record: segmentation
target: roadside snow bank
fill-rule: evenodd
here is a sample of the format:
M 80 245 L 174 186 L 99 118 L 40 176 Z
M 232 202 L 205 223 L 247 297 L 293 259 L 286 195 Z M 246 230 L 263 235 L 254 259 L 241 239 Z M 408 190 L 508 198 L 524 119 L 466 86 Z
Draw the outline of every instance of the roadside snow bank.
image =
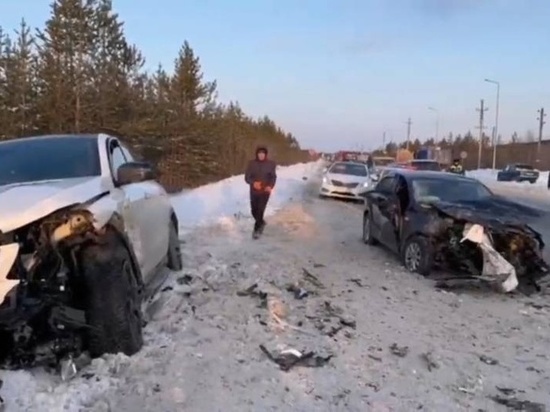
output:
M 543 186 L 546 190 L 548 178 L 550 171 L 541 171 L 539 178 L 534 184 L 527 182 L 497 182 L 497 176 L 498 170 L 490 169 L 479 169 L 477 170 L 467 171 L 466 174 L 467 176 L 475 178 L 485 183 L 497 183 L 500 185 L 509 185 L 513 187 L 521 187 L 530 190 L 534 189 L 539 190 Z
M 172 200 L 180 225 L 180 230 L 185 231 L 197 226 L 212 224 L 231 217 L 250 216 L 249 205 L 249 189 L 244 180 L 244 175 L 238 175 L 179 194 L 173 196 Z M 321 167 L 322 161 L 303 163 L 290 166 L 277 168 L 277 182 L 266 211 L 267 216 L 271 215 L 301 193 L 307 180 L 315 174 Z
M 542 171 L 538 180 L 533 184 L 526 182 L 497 182 L 497 176 L 498 170 L 488 169 L 478 169 L 480 170 L 467 171 L 465 175 L 478 179 L 490 188 L 496 193 L 500 195 L 506 196 L 521 203 L 544 210 L 550 210 L 550 190 L 547 189 L 547 184 L 549 171 Z

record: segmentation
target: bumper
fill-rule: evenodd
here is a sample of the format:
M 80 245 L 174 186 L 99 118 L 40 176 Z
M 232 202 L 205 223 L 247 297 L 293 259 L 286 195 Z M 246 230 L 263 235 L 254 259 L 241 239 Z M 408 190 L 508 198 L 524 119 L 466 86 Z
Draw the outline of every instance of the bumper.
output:
M 325 183 L 320 186 L 319 195 L 329 197 L 344 199 L 359 200 L 364 201 L 365 197 L 365 193 L 372 189 L 369 187 L 365 187 L 361 186 L 356 188 L 349 188 L 331 185 Z

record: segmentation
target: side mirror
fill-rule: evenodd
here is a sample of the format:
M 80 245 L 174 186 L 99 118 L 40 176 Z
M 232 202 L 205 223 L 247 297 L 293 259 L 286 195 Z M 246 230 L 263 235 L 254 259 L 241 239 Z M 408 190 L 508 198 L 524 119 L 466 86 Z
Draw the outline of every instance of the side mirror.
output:
M 371 180 L 374 182 L 378 182 L 379 180 L 379 176 L 378 174 L 375 174 L 371 175 Z
M 324 167 L 322 171 L 323 174 L 327 173 L 328 169 L 328 167 Z
M 124 185 L 152 180 L 154 180 L 157 178 L 157 174 L 153 168 L 152 165 L 146 162 L 129 162 L 120 166 L 117 171 L 117 183 L 120 185 Z

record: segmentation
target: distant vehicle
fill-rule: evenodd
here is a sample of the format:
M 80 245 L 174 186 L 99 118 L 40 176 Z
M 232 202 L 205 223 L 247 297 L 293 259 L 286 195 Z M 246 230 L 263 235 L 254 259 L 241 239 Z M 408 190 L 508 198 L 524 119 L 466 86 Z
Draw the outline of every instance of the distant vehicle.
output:
M 527 181 L 533 184 L 537 181 L 541 173 L 528 164 L 516 163 L 506 165 L 502 170 L 500 170 L 497 175 L 497 181 L 507 182 L 520 182 Z
M 364 201 L 364 193 L 373 188 L 377 179 L 375 175 L 371 174 L 366 164 L 357 162 L 347 161 L 343 161 L 334 163 L 325 170 L 319 192 L 320 197 L 331 197 L 345 199 L 359 200 Z
M 424 159 L 415 159 L 407 162 L 405 168 L 413 170 L 430 171 L 442 171 L 441 167 L 438 161 L 434 160 Z
M 395 157 L 374 156 L 373 156 L 373 160 L 375 168 L 384 167 L 386 167 L 396 161 Z
M 540 218 L 540 212 L 495 195 L 478 180 L 455 174 L 395 169 L 382 178 L 372 191 L 367 192 L 363 220 L 363 242 L 372 246 L 379 242 L 400 256 L 405 266 L 409 271 L 427 275 L 435 268 L 461 273 L 467 272 L 472 276 L 499 281 L 504 291 L 509 292 L 519 285 L 534 286 L 537 280 L 548 274 L 549 267 L 542 257 L 543 241 L 540 235 L 525 223 L 529 217 Z

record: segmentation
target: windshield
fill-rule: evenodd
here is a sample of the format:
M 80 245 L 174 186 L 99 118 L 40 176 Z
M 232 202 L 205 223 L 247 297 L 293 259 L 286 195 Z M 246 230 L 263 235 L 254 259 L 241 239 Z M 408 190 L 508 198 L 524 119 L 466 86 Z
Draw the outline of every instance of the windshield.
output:
M 356 164 L 350 163 L 336 163 L 330 168 L 329 173 L 340 174 L 365 177 L 367 176 L 367 169 L 365 165 Z
M 440 171 L 441 169 L 438 163 L 434 161 L 412 161 L 411 164 L 415 169 L 420 170 Z
M 75 178 L 100 175 L 100 168 L 97 139 L 86 137 L 53 137 L 49 138 L 29 139 L 16 139 L 0 143 L 0 185 L 6 185 L 18 183 Z
M 419 203 L 429 203 L 441 201 L 453 203 L 468 202 L 473 202 L 483 200 L 492 197 L 492 193 L 487 188 L 477 181 L 465 180 L 454 180 L 431 178 L 417 178 L 412 181 L 412 190 L 415 201 Z
M 516 169 L 533 170 L 533 167 L 529 165 L 523 164 L 517 164 L 516 167 Z

